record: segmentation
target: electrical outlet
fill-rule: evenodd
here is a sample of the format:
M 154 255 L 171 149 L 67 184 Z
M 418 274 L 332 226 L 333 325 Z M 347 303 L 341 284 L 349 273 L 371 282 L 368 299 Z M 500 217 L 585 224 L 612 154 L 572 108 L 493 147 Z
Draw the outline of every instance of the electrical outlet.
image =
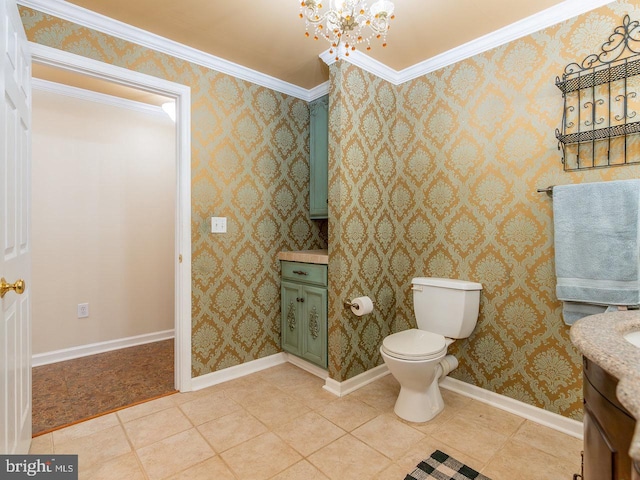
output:
M 85 318 L 89 317 L 89 304 L 87 303 L 82 303 L 77 305 L 77 312 L 78 318 Z

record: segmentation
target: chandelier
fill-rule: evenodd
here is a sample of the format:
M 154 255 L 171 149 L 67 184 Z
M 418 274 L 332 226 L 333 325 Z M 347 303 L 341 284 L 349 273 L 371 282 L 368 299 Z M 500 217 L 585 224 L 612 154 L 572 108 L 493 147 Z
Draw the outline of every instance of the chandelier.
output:
M 377 0 L 369 7 L 369 0 L 324 0 L 329 4 L 328 9 L 319 0 L 301 0 L 300 17 L 305 20 L 306 30 L 305 36 L 310 37 L 310 30 L 313 31 L 313 37 L 316 41 L 321 37 L 326 39 L 331 44 L 330 53 L 335 53 L 340 45 L 344 46 L 346 57 L 350 51 L 356 50 L 356 45 L 366 43 L 366 51 L 371 49 L 370 41 L 374 38 L 382 40 L 382 47 L 386 47 L 386 34 L 390 27 L 390 22 L 394 17 L 394 3 L 387 0 Z

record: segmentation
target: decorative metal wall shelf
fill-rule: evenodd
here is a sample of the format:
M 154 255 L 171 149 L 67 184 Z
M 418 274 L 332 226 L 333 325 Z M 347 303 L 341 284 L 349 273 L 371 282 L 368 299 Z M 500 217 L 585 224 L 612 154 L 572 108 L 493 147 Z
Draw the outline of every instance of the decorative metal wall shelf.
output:
M 571 63 L 567 65 L 561 79 L 556 77 L 556 85 L 562 92 L 564 105 L 561 130 L 556 128 L 556 137 L 559 142 L 558 147 L 562 152 L 562 161 L 565 171 L 599 168 L 640 163 L 640 117 L 638 113 L 640 107 L 640 21 L 631 21 L 628 14 L 603 45 L 600 53 L 587 56 L 581 63 Z

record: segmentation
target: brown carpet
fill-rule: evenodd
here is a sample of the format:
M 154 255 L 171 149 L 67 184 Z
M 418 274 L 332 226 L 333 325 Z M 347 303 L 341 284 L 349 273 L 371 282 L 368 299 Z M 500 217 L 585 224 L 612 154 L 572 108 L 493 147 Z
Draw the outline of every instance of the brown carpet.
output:
M 34 436 L 111 411 L 174 392 L 174 339 L 132 347 L 33 368 L 33 407 L 32 416 Z

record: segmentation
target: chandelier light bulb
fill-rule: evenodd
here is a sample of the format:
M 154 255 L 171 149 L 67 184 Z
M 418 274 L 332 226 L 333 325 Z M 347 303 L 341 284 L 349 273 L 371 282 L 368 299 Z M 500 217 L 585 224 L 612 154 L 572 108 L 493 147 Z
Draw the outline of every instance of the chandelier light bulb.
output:
M 365 43 L 367 51 L 371 49 L 371 38 L 380 39 L 384 48 L 386 44 L 386 34 L 390 27 L 390 22 L 394 17 L 394 3 L 388 0 L 376 0 L 369 7 L 370 0 L 325 0 L 329 6 L 325 6 L 319 0 L 301 0 L 300 17 L 305 20 L 306 31 L 305 35 L 309 37 L 309 32 L 313 32 L 315 39 L 322 38 L 326 39 L 331 46 L 331 50 L 336 49 L 340 44 L 344 44 L 345 48 L 352 51 L 356 49 L 356 45 Z

